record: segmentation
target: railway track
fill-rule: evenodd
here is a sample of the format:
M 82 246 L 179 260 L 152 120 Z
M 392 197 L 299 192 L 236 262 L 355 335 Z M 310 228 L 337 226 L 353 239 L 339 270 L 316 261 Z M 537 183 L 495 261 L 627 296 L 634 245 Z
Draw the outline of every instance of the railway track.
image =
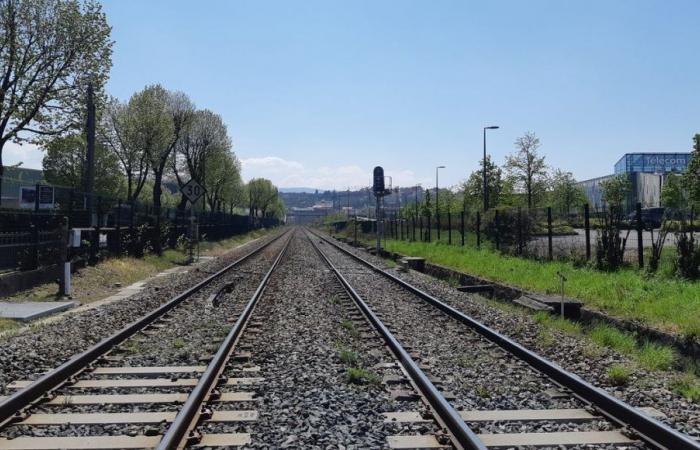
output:
M 700 449 L 698 442 L 659 421 L 660 413 L 654 409 L 638 410 L 543 358 L 501 334 L 489 328 L 429 294 L 371 263 L 322 235 L 308 230 L 313 237 L 314 245 L 357 303 L 362 305 L 368 318 L 403 364 L 410 368 L 411 384 L 418 388 L 438 420 L 449 432 L 453 446 L 470 449 L 532 447 Z M 488 377 L 495 379 L 504 393 L 484 393 L 471 384 Z M 420 421 L 426 418 L 412 411 L 404 411 L 391 417 L 398 421 Z M 426 447 L 439 447 L 443 443 L 428 436 L 417 436 Z M 443 355 L 456 353 L 463 349 L 477 349 L 479 352 L 467 351 L 458 362 Z M 490 355 L 480 362 L 484 354 Z
M 201 404 L 213 395 L 212 388 L 225 361 L 233 356 L 231 350 L 242 330 L 247 325 L 250 312 L 265 288 L 270 276 L 289 246 L 290 231 L 279 234 L 124 328 L 33 381 L 16 381 L 12 387 L 18 390 L 0 402 L 0 422 L 3 436 L 0 440 L 0 449 L 108 448 L 177 448 L 189 443 L 200 445 L 243 445 L 250 439 L 243 433 L 201 436 L 190 435 L 189 431 L 206 411 L 200 409 Z M 167 340 L 166 349 L 178 347 L 183 338 L 166 335 L 176 329 L 187 334 L 177 321 L 187 321 L 189 317 L 194 317 L 193 323 L 202 326 L 190 335 L 210 340 L 209 347 L 202 348 L 200 364 L 192 364 L 192 355 L 179 355 L 189 364 L 139 365 L 142 356 L 127 357 L 132 346 Z M 248 302 L 234 301 L 224 310 L 213 309 L 222 303 L 220 297 L 231 295 L 236 283 L 256 277 L 256 265 L 268 265 Z M 228 422 L 254 421 L 254 410 L 224 410 L 205 419 Z M 237 391 L 216 398 L 222 402 L 248 401 L 253 397 L 249 392 Z M 213 344 L 221 338 L 220 327 L 212 326 L 212 318 L 218 317 L 227 323 L 235 318 L 235 322 L 219 345 Z M 173 361 L 172 354 L 160 355 L 158 346 L 153 348 L 150 360 Z M 224 382 L 238 386 L 241 379 L 233 378 Z M 134 432 L 133 424 L 144 429 L 144 433 Z M 207 352 L 218 347 L 213 357 Z M 243 278 L 237 275 L 238 270 L 245 272 Z M 264 260 L 271 257 L 274 261 L 266 264 Z
M 638 449 L 642 448 L 699 449 L 698 443 L 652 418 L 658 410 L 638 411 L 561 369 L 321 235 L 296 229 L 270 240 L 130 326 L 35 381 L 15 383 L 18 392 L 0 402 L 0 449 L 112 448 L 295 448 L 352 446 L 356 448 L 575 448 Z M 353 372 L 369 377 L 357 385 L 347 376 Z M 494 392 L 481 392 L 483 380 L 489 379 Z M 190 340 L 193 351 L 182 353 L 181 342 Z

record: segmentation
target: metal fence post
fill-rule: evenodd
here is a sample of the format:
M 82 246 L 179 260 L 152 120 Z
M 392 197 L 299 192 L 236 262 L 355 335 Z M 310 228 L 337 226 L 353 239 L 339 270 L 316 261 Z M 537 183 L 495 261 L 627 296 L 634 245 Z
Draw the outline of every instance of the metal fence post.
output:
M 481 225 L 481 215 L 479 211 L 477 211 L 476 216 L 476 238 L 477 248 L 480 249 L 481 245 L 481 229 L 480 231 Z
M 121 254 L 121 215 L 122 203 L 120 199 L 118 201 L 118 206 L 115 220 L 116 248 L 116 253 L 119 257 Z
M 517 247 L 518 251 L 518 255 L 522 255 L 523 251 L 523 235 L 522 230 L 523 226 L 522 217 L 522 208 L 518 206 L 517 218 L 518 232 L 517 236 L 518 240 Z
M 37 224 L 33 220 L 30 226 L 31 236 L 33 245 L 31 261 L 31 268 L 36 270 L 39 266 L 39 232 Z
M 643 233 L 642 210 L 641 212 L 642 207 L 641 203 L 637 201 L 636 208 L 637 236 L 638 254 L 638 258 L 639 268 L 644 268 L 644 256 L 643 237 Z
M 431 241 L 431 225 L 432 227 L 431 221 L 431 217 L 430 213 L 428 213 L 427 220 L 427 242 L 430 243 Z
M 423 216 L 419 217 L 419 224 L 420 240 L 421 242 L 425 241 L 425 237 L 423 233 Z
M 496 249 L 500 251 L 500 226 L 499 215 L 499 211 L 496 209 L 494 212 L 495 235 L 495 241 Z
M 68 253 L 69 237 L 69 219 L 65 215 L 62 219 L 62 223 L 60 231 L 59 247 L 59 269 L 62 273 L 59 277 L 59 290 L 62 295 L 67 296 L 71 295 L 71 266 Z
M 355 212 L 354 223 L 353 221 L 354 235 L 354 244 L 357 248 L 357 215 Z
M 585 237 L 586 255 L 586 259 L 589 260 L 591 259 L 591 254 L 590 231 L 590 225 L 589 208 L 589 204 L 585 203 L 584 206 L 584 223 Z
M 451 245 L 452 243 L 452 236 L 451 217 L 451 213 L 448 213 L 448 244 Z
M 40 207 L 40 200 L 39 195 L 41 186 L 40 184 L 36 184 L 35 187 L 35 204 L 34 209 L 35 207 L 35 212 L 38 212 Z
M 461 210 L 460 217 L 461 239 L 461 245 L 464 246 L 465 244 L 465 225 L 464 220 L 465 212 Z
M 547 220 L 548 242 L 548 259 L 553 261 L 553 241 L 552 218 L 552 208 L 548 206 L 547 211 Z

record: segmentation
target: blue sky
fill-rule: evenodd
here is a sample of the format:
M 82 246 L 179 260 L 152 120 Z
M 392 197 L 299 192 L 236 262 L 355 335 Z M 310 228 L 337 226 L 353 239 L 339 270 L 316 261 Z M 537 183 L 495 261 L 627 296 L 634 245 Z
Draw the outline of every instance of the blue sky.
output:
M 489 133 L 488 150 L 499 164 L 513 149 L 513 140 L 526 131 L 534 131 L 542 139 L 542 150 L 551 166 L 571 170 L 579 180 L 611 173 L 615 162 L 626 151 L 689 151 L 692 135 L 700 130 L 700 34 L 698 1 L 443 1 L 172 1 L 103 0 L 104 7 L 113 28 L 114 64 L 108 89 L 111 94 L 124 99 L 151 82 L 186 92 L 200 108 L 208 108 L 221 114 L 228 125 L 236 153 L 243 162 L 244 178 L 267 176 L 279 185 L 343 189 L 368 183 L 373 165 L 383 165 L 398 185 L 434 185 L 434 166 L 447 165 L 440 175 L 440 185 L 456 184 L 477 167 L 482 149 L 482 126 L 496 124 L 502 128 Z M 31 165 L 32 157 L 26 147 L 21 152 L 11 149 L 7 158 L 11 164 L 14 153 Z

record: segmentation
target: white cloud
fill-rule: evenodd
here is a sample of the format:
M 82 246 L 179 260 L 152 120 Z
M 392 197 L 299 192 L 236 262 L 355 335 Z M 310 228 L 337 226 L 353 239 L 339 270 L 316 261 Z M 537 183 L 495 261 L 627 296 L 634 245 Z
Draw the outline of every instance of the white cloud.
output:
M 315 168 L 310 168 L 297 161 L 293 161 L 274 156 L 242 159 L 243 178 L 247 180 L 253 178 L 262 177 L 270 179 L 275 184 L 280 187 L 305 187 L 321 189 L 333 189 L 342 190 L 348 188 L 357 188 L 371 185 L 371 167 L 364 168 L 357 165 L 331 166 L 323 166 Z M 395 169 L 385 168 L 385 174 L 392 177 L 394 186 L 410 186 L 419 183 L 427 184 L 428 180 L 418 178 L 413 171 L 402 169 Z
M 22 163 L 21 167 L 36 169 L 42 169 L 43 153 L 39 147 L 33 144 L 25 143 L 21 145 L 10 142 L 8 142 L 3 146 L 2 157 L 3 165 L 7 166 L 16 164 L 21 162 Z

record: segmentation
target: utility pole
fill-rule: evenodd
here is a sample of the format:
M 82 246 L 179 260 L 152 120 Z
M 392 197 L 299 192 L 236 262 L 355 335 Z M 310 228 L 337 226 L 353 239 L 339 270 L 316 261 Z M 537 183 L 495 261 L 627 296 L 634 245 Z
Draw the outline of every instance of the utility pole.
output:
M 84 177 L 84 189 L 87 196 L 87 205 L 88 213 L 92 223 L 92 219 L 94 190 L 95 170 L 95 119 L 95 109 L 93 85 L 89 82 L 87 90 L 87 109 L 86 132 L 86 140 L 87 144 Z

